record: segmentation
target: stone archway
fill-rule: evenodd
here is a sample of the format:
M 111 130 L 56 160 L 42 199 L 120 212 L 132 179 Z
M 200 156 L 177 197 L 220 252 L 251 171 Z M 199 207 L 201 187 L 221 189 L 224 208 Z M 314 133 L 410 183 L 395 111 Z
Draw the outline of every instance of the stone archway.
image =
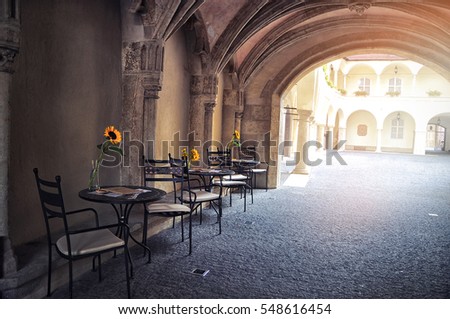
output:
M 377 144 L 377 122 L 375 116 L 371 113 L 367 111 L 360 110 L 355 112 L 351 114 L 347 120 L 346 126 L 347 128 L 347 141 L 345 149 L 349 150 L 368 151 L 375 151 Z

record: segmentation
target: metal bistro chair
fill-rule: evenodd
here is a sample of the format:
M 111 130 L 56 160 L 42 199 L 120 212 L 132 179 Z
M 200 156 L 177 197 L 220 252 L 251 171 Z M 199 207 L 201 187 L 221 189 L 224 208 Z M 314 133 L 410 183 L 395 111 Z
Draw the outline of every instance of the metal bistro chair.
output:
M 51 294 L 52 252 L 53 245 L 61 257 L 68 260 L 69 266 L 69 283 L 70 299 L 73 295 L 73 261 L 89 257 L 93 257 L 93 267 L 95 270 L 95 261 L 98 257 L 98 264 L 99 282 L 101 279 L 101 254 L 123 248 L 124 250 L 124 256 L 128 298 L 130 298 L 130 281 L 128 253 L 128 237 L 126 232 L 123 239 L 119 238 L 111 232 L 110 228 L 116 228 L 122 225 L 115 224 L 99 226 L 98 216 L 96 211 L 91 208 L 82 209 L 73 211 L 66 211 L 64 204 L 61 186 L 61 176 L 56 176 L 54 182 L 41 179 L 38 173 L 38 168 L 33 168 L 34 172 L 45 222 L 47 232 L 48 252 L 48 277 L 47 296 Z M 89 211 L 95 216 L 95 227 L 82 229 L 78 228 L 76 230 L 69 226 L 69 216 Z M 51 220 L 58 220 L 62 221 L 64 229 L 64 235 L 55 240 L 54 233 Z M 124 231 L 127 232 L 128 228 L 124 226 Z
M 256 188 L 256 176 L 259 175 L 264 175 L 265 181 L 265 188 L 264 186 L 266 193 L 268 190 L 268 176 L 269 164 L 266 162 L 260 161 L 260 163 L 251 168 L 251 170 L 253 174 L 253 188 Z M 248 147 L 244 147 L 240 148 L 240 157 L 244 159 L 250 159 L 255 161 L 259 161 L 258 154 L 256 151 L 256 147 L 254 146 L 246 146 Z
M 253 203 L 252 175 L 252 171 L 244 167 L 238 166 L 233 166 L 231 155 L 231 150 L 228 149 L 224 150 L 208 150 L 207 154 L 208 156 L 208 164 L 210 168 L 224 169 L 230 169 L 234 170 L 237 174 L 227 175 L 222 178 L 214 180 L 213 185 L 222 187 L 227 189 L 229 194 L 230 200 L 230 208 L 232 205 L 232 192 L 234 188 L 240 190 L 241 198 L 243 193 L 244 201 L 244 212 L 246 211 L 247 203 L 247 190 L 250 190 L 251 194 L 252 202 Z
M 182 241 L 184 241 L 184 216 L 189 215 L 189 254 L 192 254 L 192 209 L 191 205 L 184 205 L 183 194 L 186 193 L 182 191 L 180 199 L 181 203 L 152 203 L 145 206 L 143 233 L 142 243 L 147 246 L 147 240 L 148 218 L 149 215 L 175 218 L 179 216 L 181 217 L 181 221 Z M 146 187 L 148 182 L 168 182 L 173 183 L 175 195 L 176 197 L 176 191 L 175 186 L 179 183 L 182 189 L 185 187 L 184 172 L 183 167 L 174 167 L 170 166 L 169 160 L 159 160 L 158 163 L 161 166 L 154 166 L 147 161 L 144 167 L 144 180 Z M 185 194 L 189 197 L 189 193 Z
M 183 159 L 177 159 L 171 157 L 170 161 L 172 166 L 182 168 L 188 184 L 188 188 L 183 191 L 186 194 L 180 196 L 180 200 L 188 204 L 192 207 L 192 211 L 200 210 L 200 225 L 202 222 L 203 204 L 209 204 L 209 207 L 215 211 L 217 215 L 217 221 L 219 225 L 219 234 L 221 234 L 222 203 L 222 187 L 219 185 L 215 191 L 197 180 L 197 179 L 190 176 L 186 161 Z M 193 182 L 198 185 L 192 185 Z

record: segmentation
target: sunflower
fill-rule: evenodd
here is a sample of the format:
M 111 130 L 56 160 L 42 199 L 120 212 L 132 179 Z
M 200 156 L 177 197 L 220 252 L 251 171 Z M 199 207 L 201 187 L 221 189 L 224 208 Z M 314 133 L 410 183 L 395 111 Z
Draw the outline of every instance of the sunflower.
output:
M 183 148 L 182 151 L 182 156 L 181 154 L 182 158 L 187 158 L 188 154 L 187 156 L 187 152 L 186 148 Z
M 107 126 L 104 131 L 104 137 L 107 139 L 101 144 L 97 145 L 97 147 L 100 151 L 97 160 L 93 160 L 92 163 L 93 168 L 90 175 L 89 184 L 89 189 L 92 190 L 97 189 L 99 186 L 94 182 L 99 179 L 97 178 L 99 169 L 102 164 L 104 155 L 111 151 L 116 152 L 123 156 L 123 150 L 119 147 L 114 144 L 119 144 L 122 140 L 121 133 L 113 126 Z
M 112 144 L 118 144 L 122 141 L 121 132 L 114 128 L 114 126 L 109 126 L 105 128 L 104 135 L 108 141 L 109 140 Z
M 190 157 L 192 161 L 196 161 L 200 160 L 200 156 L 199 152 L 195 149 L 193 149 L 189 152 L 191 153 L 190 156 Z
M 239 140 L 240 139 L 240 135 L 239 131 L 235 130 L 234 133 L 234 135 L 235 139 Z

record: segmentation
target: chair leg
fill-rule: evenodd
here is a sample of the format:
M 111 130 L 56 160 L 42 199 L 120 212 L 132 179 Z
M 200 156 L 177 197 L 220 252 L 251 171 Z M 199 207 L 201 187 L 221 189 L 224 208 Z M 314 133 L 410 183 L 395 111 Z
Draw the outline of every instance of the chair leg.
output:
M 129 267 L 128 262 L 128 248 L 126 244 L 125 246 L 124 256 L 125 266 L 126 279 L 127 285 L 127 294 L 129 300 L 131 298 L 130 285 Z
M 192 253 L 192 210 L 189 214 L 189 255 L 193 254 Z
M 51 283 L 52 265 L 52 249 L 50 244 L 49 248 L 48 261 L 48 274 L 47 291 L 47 296 L 50 296 L 51 292 Z
M 181 224 L 180 222 L 181 226 L 182 240 L 183 243 L 184 241 L 184 220 L 183 215 L 179 216 L 181 217 Z
M 219 224 L 219 234 L 221 234 L 222 230 L 221 219 L 222 221 L 222 199 L 220 198 L 218 202 L 219 206 L 218 208 L 219 208 L 218 220 Z
M 244 212 L 246 212 L 246 195 L 247 193 L 245 185 L 243 188 L 244 188 Z
M 74 298 L 73 297 L 73 280 L 72 267 L 73 269 L 72 264 L 72 260 L 69 260 L 69 287 L 70 299 Z
M 265 190 L 267 193 L 268 189 L 268 170 L 265 174 L 266 179 L 265 180 L 265 187 L 266 189 Z
M 144 219 L 143 226 L 142 243 L 143 245 L 147 246 L 147 240 L 148 222 L 148 215 L 146 211 L 144 211 Z M 144 249 L 144 258 L 146 254 L 146 249 Z
M 102 280 L 101 262 L 101 255 L 98 255 L 98 266 L 99 282 Z

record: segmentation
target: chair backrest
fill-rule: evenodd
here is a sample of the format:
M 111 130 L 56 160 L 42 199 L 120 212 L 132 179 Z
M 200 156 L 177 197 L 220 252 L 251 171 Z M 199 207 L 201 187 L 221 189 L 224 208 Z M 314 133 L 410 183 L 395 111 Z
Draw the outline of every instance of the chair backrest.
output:
M 232 167 L 231 149 L 230 151 L 229 149 L 223 150 L 212 150 L 208 149 L 207 154 L 208 166 L 213 168 Z
M 49 220 L 56 218 L 61 218 L 64 225 L 64 229 L 67 241 L 69 254 L 71 253 L 71 248 L 68 223 L 66 215 L 61 186 L 61 176 L 56 176 L 54 181 L 50 181 L 39 178 L 38 168 L 34 168 L 33 171 L 35 175 L 36 182 L 46 227 L 47 233 L 47 237 L 49 246 L 53 244 L 52 233 Z
M 240 159 L 244 159 L 257 160 L 258 156 L 256 151 L 256 147 L 254 145 L 250 145 L 250 146 L 241 147 L 240 150 Z
M 176 158 L 172 157 L 171 153 L 169 153 L 169 160 L 170 166 L 174 166 L 183 167 L 185 173 L 188 173 L 187 160 L 186 158 Z
M 158 160 L 144 159 L 144 182 L 146 187 L 148 182 L 170 182 L 173 184 L 174 192 L 174 202 L 176 202 L 176 188 L 177 183 L 180 183 L 183 189 L 185 180 L 184 171 L 184 167 L 180 166 L 172 166 L 170 160 Z

